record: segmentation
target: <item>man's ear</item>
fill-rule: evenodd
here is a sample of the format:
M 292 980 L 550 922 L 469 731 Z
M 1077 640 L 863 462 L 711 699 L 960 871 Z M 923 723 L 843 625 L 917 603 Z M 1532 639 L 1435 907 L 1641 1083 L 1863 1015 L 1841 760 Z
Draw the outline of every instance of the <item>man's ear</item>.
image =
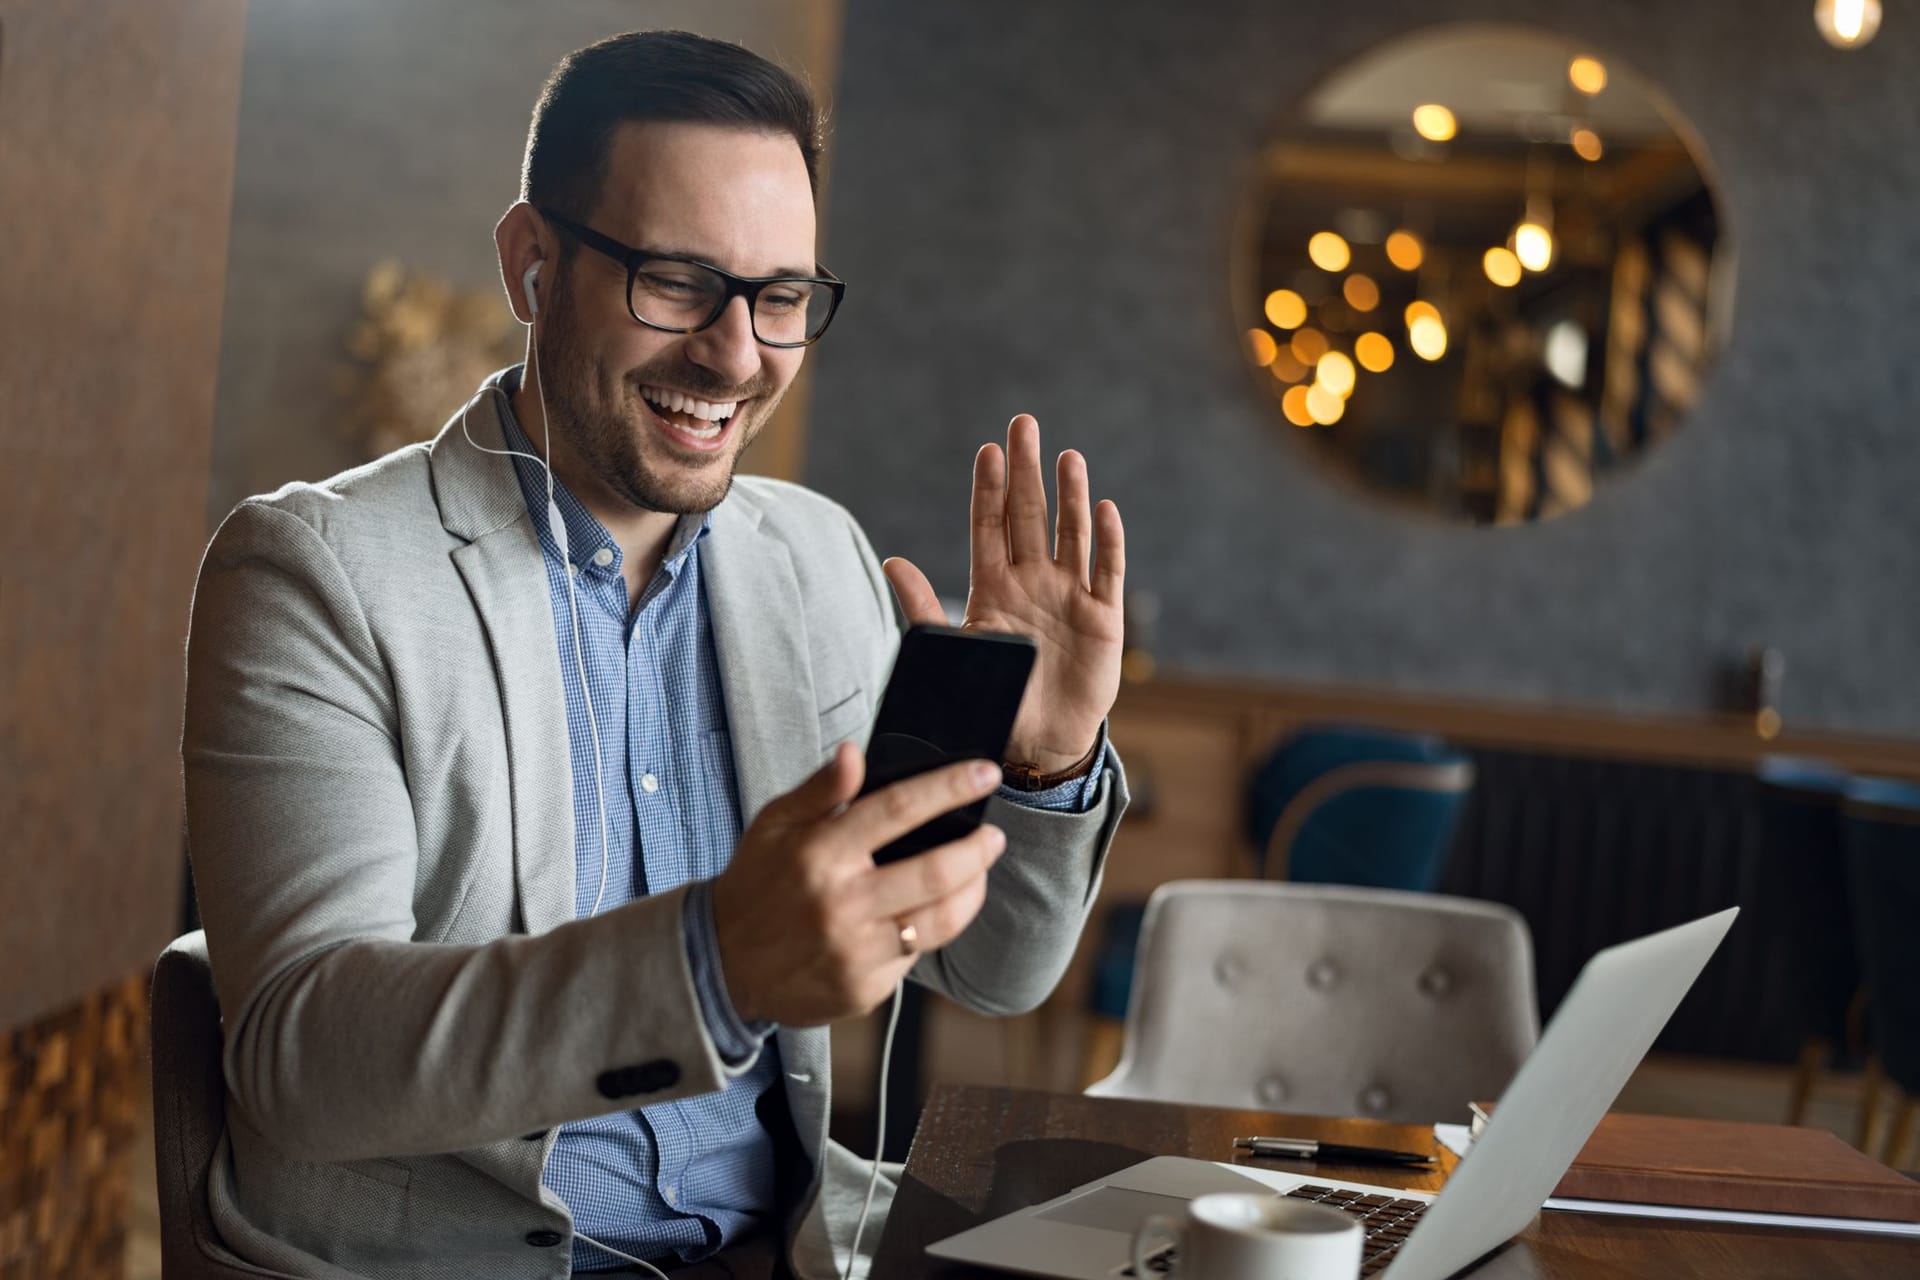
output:
M 505 212 L 497 224 L 494 233 L 502 284 L 516 319 L 523 324 L 532 324 L 534 314 L 526 296 L 524 284 L 528 271 L 537 264 L 553 260 L 557 247 L 552 241 L 551 230 L 532 205 L 525 201 L 516 201 Z M 543 278 L 550 278 L 551 267 L 543 269 Z

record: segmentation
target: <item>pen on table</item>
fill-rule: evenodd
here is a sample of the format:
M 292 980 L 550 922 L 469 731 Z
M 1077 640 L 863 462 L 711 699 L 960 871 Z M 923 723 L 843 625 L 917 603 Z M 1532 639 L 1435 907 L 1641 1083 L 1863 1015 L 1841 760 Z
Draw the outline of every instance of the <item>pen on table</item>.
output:
M 1276 1157 L 1349 1163 L 1423 1167 L 1432 1166 L 1433 1157 L 1425 1154 L 1382 1148 L 1278 1137 L 1246 1137 L 1234 1139 L 1233 1146 L 1260 1157 Z

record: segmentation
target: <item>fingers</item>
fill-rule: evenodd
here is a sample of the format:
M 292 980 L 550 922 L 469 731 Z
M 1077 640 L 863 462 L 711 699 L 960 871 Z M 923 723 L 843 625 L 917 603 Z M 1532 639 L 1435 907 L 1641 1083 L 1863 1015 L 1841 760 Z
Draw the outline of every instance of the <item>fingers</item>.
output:
M 1008 560 L 1006 517 L 1006 476 L 1005 457 L 998 445 L 990 443 L 979 449 L 975 460 L 970 513 L 972 567 L 975 574 L 1004 566 Z
M 861 914 L 870 918 L 897 921 L 911 915 L 920 936 L 919 943 L 924 950 L 944 943 L 933 941 L 923 915 L 982 878 L 1007 847 L 1004 832 L 990 824 L 983 824 L 965 836 L 909 858 L 876 867 L 862 878 Z
M 1021 414 L 1012 419 L 1008 431 L 1008 478 L 1006 494 L 1006 515 L 1008 548 L 1013 563 L 1049 559 L 1047 505 L 1041 462 L 1038 422 L 1031 415 Z
M 1093 536 L 1093 522 L 1089 499 L 1088 473 L 1084 457 L 1076 451 L 1068 450 L 1059 455 L 1056 466 L 1056 483 L 1059 502 L 1055 528 L 1055 561 L 1074 573 L 1083 589 L 1089 589 L 1089 570 Z
M 871 853 L 935 817 L 988 796 L 996 790 L 1003 776 L 999 766 L 988 761 L 966 761 L 938 768 L 886 786 L 854 802 L 835 823 L 835 838 Z
M 813 821 L 830 815 L 854 799 L 864 779 L 864 756 L 851 742 L 842 742 L 831 759 L 799 786 L 778 801 L 785 811 L 784 816 L 795 822 Z
M 1098 541 L 1098 558 L 1092 576 L 1092 592 L 1100 602 L 1117 607 L 1123 602 L 1125 563 L 1124 531 L 1117 505 L 1110 500 L 1102 500 L 1094 510 L 1095 535 Z
M 893 557 L 884 562 L 882 568 L 908 622 L 941 625 L 947 622 L 946 613 L 928 579 L 915 565 L 903 558 Z

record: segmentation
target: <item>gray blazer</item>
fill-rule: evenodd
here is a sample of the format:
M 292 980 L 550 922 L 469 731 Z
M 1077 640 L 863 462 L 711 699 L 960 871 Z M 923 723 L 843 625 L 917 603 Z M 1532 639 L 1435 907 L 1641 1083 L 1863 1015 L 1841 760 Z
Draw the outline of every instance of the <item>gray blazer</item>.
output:
M 571 779 L 560 665 L 541 552 L 509 461 L 474 449 L 455 420 L 438 437 L 317 485 L 297 484 L 239 505 L 212 539 L 194 596 L 183 746 L 190 849 L 224 1024 L 228 1115 L 208 1185 L 214 1224 L 240 1256 L 298 1277 L 559 1277 L 569 1273 L 570 1215 L 540 1180 L 557 1124 L 721 1088 L 730 1076 L 705 1029 L 681 938 L 681 890 L 648 896 L 588 920 L 575 919 Z M 865 734 L 897 643 L 896 613 L 871 547 L 845 509 L 793 484 L 740 477 L 700 550 L 745 822 L 815 769 L 838 742 Z M 1033 1008 L 1059 980 L 1084 921 L 1127 790 L 1116 763 L 1088 815 L 1057 814 L 992 803 L 1011 848 L 992 871 L 986 906 L 961 939 L 917 964 L 913 977 L 980 1012 L 1006 1014 Z M 777 1032 L 790 1112 L 813 1178 L 788 1222 L 790 1260 L 802 1278 L 838 1274 L 868 1168 L 828 1140 L 829 1036 L 825 1027 Z M 503 439 L 493 397 L 471 407 L 473 437 L 493 447 Z

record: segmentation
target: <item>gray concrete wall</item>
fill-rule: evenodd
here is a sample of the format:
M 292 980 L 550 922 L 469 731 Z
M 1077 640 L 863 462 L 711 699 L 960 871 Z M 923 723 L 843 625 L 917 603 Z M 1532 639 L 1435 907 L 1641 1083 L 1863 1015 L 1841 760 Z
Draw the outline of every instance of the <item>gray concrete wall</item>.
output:
M 340 373 L 368 271 L 387 257 L 469 288 L 499 289 L 492 227 L 517 195 L 519 168 L 531 106 L 546 75 L 564 53 L 606 35 L 638 28 L 684 28 L 744 44 L 809 75 L 823 99 L 829 94 L 839 34 L 840 0 L 572 0 L 539 4 L 499 0 L 250 0 L 243 76 L 232 226 L 209 498 L 209 519 L 216 523 L 239 498 L 296 479 L 318 479 L 364 460 L 340 429 Z
M 1920 330 L 1920 24 L 1892 12 L 1874 45 L 1844 54 L 1819 41 L 1805 0 L 1379 0 L 1345 5 L 1269 0 L 973 0 L 939 3 L 851 0 L 842 54 L 829 264 L 850 282 L 848 301 L 817 359 L 807 476 L 859 514 L 882 553 L 914 556 L 944 592 L 964 591 L 968 458 L 1014 411 L 1036 412 L 1048 446 L 1084 448 L 1099 492 L 1117 498 L 1128 522 L 1131 581 L 1164 601 L 1158 654 L 1178 668 L 1626 710 L 1687 711 L 1713 706 L 1721 669 L 1764 642 L 1788 656 L 1784 708 L 1789 724 L 1905 735 L 1920 733 L 1920 440 L 1912 346 Z M 1447 18 L 1522 21 L 1622 59 L 1665 90 L 1705 140 L 1741 261 L 1732 339 L 1687 428 L 1576 514 L 1534 528 L 1456 528 L 1373 502 L 1326 476 L 1241 367 L 1227 266 L 1235 213 L 1269 128 L 1315 80 L 1376 43 Z

